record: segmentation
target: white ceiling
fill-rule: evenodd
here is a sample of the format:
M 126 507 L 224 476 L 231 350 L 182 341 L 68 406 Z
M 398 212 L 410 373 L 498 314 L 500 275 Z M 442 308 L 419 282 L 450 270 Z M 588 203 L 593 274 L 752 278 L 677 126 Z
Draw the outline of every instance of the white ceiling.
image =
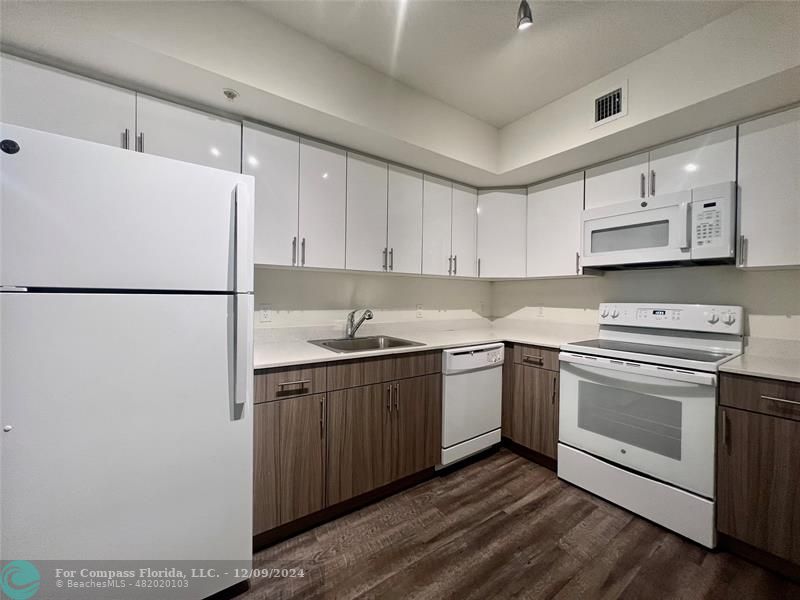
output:
M 740 7 L 744 2 L 712 1 L 632 1 L 600 2 L 559 1 L 531 2 L 535 25 L 524 32 L 515 31 L 517 0 L 254 0 L 250 4 L 275 19 L 352 58 L 494 126 L 501 127 L 574 90 L 665 45 Z

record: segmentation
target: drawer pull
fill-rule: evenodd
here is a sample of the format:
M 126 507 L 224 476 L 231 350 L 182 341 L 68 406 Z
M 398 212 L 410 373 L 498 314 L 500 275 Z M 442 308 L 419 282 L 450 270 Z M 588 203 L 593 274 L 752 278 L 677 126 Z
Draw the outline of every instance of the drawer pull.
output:
M 780 398 L 775 397 L 766 395 L 760 395 L 761 399 L 766 400 L 782 403 L 800 406 L 800 401 L 797 401 Z
M 540 365 L 543 365 L 544 359 L 544 357 L 540 356 L 529 355 L 525 354 L 527 355 L 523 355 L 523 361 L 525 362 L 529 362 Z
M 284 382 L 278 383 L 278 387 L 282 388 L 285 387 L 292 386 L 296 386 L 310 384 L 311 380 L 300 380 L 296 381 Z

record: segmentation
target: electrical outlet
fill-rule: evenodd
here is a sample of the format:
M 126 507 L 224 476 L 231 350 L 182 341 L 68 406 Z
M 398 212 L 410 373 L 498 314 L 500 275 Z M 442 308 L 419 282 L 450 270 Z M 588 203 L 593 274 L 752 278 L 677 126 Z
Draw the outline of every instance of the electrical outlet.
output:
M 260 323 L 268 323 L 272 321 L 272 312 L 271 305 L 259 305 L 258 310 L 258 318 Z
M 543 318 L 544 316 L 544 307 L 540 306 L 536 308 L 536 316 L 540 318 Z
M 417 304 L 416 307 L 416 318 L 418 319 L 422 319 L 423 317 L 423 312 L 422 314 L 423 307 L 421 304 Z

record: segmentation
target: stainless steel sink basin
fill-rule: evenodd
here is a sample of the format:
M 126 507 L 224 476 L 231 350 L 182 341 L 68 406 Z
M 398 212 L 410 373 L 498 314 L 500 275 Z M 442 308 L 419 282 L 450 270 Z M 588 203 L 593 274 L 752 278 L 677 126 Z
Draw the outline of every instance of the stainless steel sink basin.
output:
M 338 353 L 343 353 L 358 352 L 396 348 L 420 346 L 425 344 L 389 336 L 370 336 L 366 337 L 346 338 L 333 339 L 313 340 L 308 342 Z

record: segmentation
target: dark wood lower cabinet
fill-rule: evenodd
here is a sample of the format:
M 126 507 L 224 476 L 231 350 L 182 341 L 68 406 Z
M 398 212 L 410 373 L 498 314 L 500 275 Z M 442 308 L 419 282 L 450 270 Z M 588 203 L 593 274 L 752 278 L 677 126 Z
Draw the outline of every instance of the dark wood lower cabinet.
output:
M 439 461 L 441 450 L 441 437 L 442 425 L 441 400 L 442 380 L 441 375 L 436 374 L 402 380 L 394 383 L 395 399 L 392 416 L 393 423 L 392 434 L 395 440 L 394 445 L 388 453 L 392 458 L 391 480 L 396 480 L 436 465 Z
M 800 564 L 800 437 L 800 421 L 783 418 L 722 406 L 720 410 L 717 461 L 717 527 L 720 532 L 796 564 Z M 731 400 L 726 394 L 722 401 Z
M 558 372 L 519 364 L 514 364 L 513 389 L 510 400 L 511 404 L 509 419 L 510 440 L 550 458 L 555 459 L 557 454 L 558 426 Z
M 328 504 L 335 504 L 388 483 L 390 464 L 384 450 L 389 444 L 386 439 L 390 429 L 390 408 L 392 400 L 392 384 L 384 383 L 330 392 L 328 401 L 327 458 L 328 473 L 327 494 Z
M 325 394 L 309 396 L 263 403 L 254 405 L 254 534 L 260 533 L 324 508 L 324 426 Z

